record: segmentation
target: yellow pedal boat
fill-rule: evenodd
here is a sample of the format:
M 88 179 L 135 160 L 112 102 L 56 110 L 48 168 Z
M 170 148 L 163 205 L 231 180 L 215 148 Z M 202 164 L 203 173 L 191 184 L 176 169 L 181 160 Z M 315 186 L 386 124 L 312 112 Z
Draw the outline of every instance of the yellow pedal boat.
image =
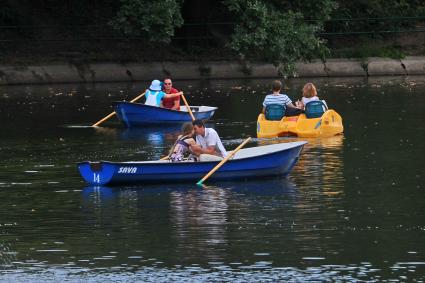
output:
M 327 110 L 320 118 L 307 118 L 305 114 L 301 114 L 297 116 L 285 117 L 278 121 L 266 120 L 264 113 L 259 115 L 257 121 L 257 138 L 272 138 L 284 136 L 296 136 L 305 138 L 322 137 L 330 137 L 342 133 L 343 131 L 342 117 L 334 110 Z

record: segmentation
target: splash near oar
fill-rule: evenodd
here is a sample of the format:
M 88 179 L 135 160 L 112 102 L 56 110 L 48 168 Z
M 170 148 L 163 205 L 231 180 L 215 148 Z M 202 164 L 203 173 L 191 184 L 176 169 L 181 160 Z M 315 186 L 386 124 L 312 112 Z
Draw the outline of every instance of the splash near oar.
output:
M 251 137 L 249 137 L 242 143 L 233 151 L 227 156 L 218 164 L 206 175 L 199 181 L 198 180 L 197 185 L 203 186 L 202 185 L 205 180 L 206 180 L 223 165 L 239 151 L 244 145 L 250 141 Z
M 92 125 L 92 127 L 96 127 L 113 116 L 117 113 L 115 111 L 111 113 L 97 122 Z M 143 93 L 132 100 L 129 102 L 135 102 L 141 98 L 145 95 L 146 91 L 144 92 Z

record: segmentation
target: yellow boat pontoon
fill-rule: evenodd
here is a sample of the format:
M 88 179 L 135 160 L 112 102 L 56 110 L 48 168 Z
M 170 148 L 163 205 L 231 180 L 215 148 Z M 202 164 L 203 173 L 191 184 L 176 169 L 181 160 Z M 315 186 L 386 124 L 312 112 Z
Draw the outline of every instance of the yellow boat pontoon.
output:
M 314 137 L 328 137 L 343 133 L 342 117 L 334 110 L 328 110 L 321 112 L 321 116 L 315 115 L 309 115 L 306 109 L 306 114 L 301 114 L 297 116 L 284 117 L 278 120 L 267 120 L 265 114 L 259 114 L 257 121 L 257 138 L 272 138 L 284 136 L 296 136 L 305 138 Z

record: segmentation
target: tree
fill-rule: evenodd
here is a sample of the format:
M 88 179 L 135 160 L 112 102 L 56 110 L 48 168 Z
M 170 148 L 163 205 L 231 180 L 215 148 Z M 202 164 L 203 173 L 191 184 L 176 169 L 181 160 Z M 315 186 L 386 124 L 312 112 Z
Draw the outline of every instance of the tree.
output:
M 149 43 L 169 43 L 174 35 L 174 28 L 182 26 L 183 21 L 180 8 L 181 4 L 179 0 L 157 0 L 153 1 L 145 0 L 121 0 L 122 4 L 116 16 L 111 22 L 112 26 L 127 35 L 131 35 L 142 36 L 148 39 Z
M 312 5 L 309 1 L 299 1 L 297 5 L 290 4 L 296 1 L 238 0 L 225 0 L 224 2 L 237 19 L 237 24 L 229 46 L 243 58 L 259 58 L 272 63 L 279 68 L 281 75 L 289 75 L 294 73 L 295 62 L 299 60 L 309 61 L 313 58 L 324 58 L 328 51 L 323 41 L 316 36 L 318 32 L 322 29 L 323 21 L 329 18 L 329 14 L 335 8 L 335 3 L 330 0 L 315 1 L 316 5 Z M 309 15 L 317 15 L 321 18 L 314 18 Z M 306 21 L 304 14 L 308 17 L 311 21 Z M 316 13 L 315 10 L 320 10 L 322 13 Z
M 364 32 L 365 31 L 394 29 L 394 26 L 415 26 L 418 22 L 414 20 L 397 21 L 397 18 L 404 17 L 422 17 L 425 13 L 425 2 L 418 0 L 393 0 L 389 1 L 385 0 L 362 0 L 358 1 L 346 0 L 338 0 L 338 7 L 332 14 L 333 18 L 341 19 L 338 24 L 333 26 L 333 31 L 351 32 L 356 31 Z M 349 19 L 355 19 L 352 21 Z
M 4 2 L 0 8 L 0 25 L 5 25 L 16 24 L 16 22 L 18 18 L 17 12 L 13 7 L 8 4 L 10 3 Z

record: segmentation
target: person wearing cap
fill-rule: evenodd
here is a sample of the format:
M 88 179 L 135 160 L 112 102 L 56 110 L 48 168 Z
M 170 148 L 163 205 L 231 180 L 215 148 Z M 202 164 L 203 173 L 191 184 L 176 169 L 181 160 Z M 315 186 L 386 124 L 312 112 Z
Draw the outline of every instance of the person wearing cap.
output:
M 162 91 L 161 81 L 157 80 L 153 80 L 148 90 L 146 90 L 145 97 L 146 95 L 146 100 L 145 105 L 155 106 L 160 107 L 162 106 L 162 100 L 165 98 L 170 98 L 177 97 L 181 95 L 180 93 L 168 94 Z
M 165 108 L 179 111 L 180 109 L 180 96 L 176 96 L 172 98 L 164 98 L 162 101 L 164 109 Z M 172 86 L 172 82 L 171 78 L 167 77 L 166 79 L 165 77 L 163 84 L 164 84 L 163 89 L 163 91 L 167 94 L 173 94 L 180 93 L 180 95 L 183 95 L 183 92 L 176 89 Z

